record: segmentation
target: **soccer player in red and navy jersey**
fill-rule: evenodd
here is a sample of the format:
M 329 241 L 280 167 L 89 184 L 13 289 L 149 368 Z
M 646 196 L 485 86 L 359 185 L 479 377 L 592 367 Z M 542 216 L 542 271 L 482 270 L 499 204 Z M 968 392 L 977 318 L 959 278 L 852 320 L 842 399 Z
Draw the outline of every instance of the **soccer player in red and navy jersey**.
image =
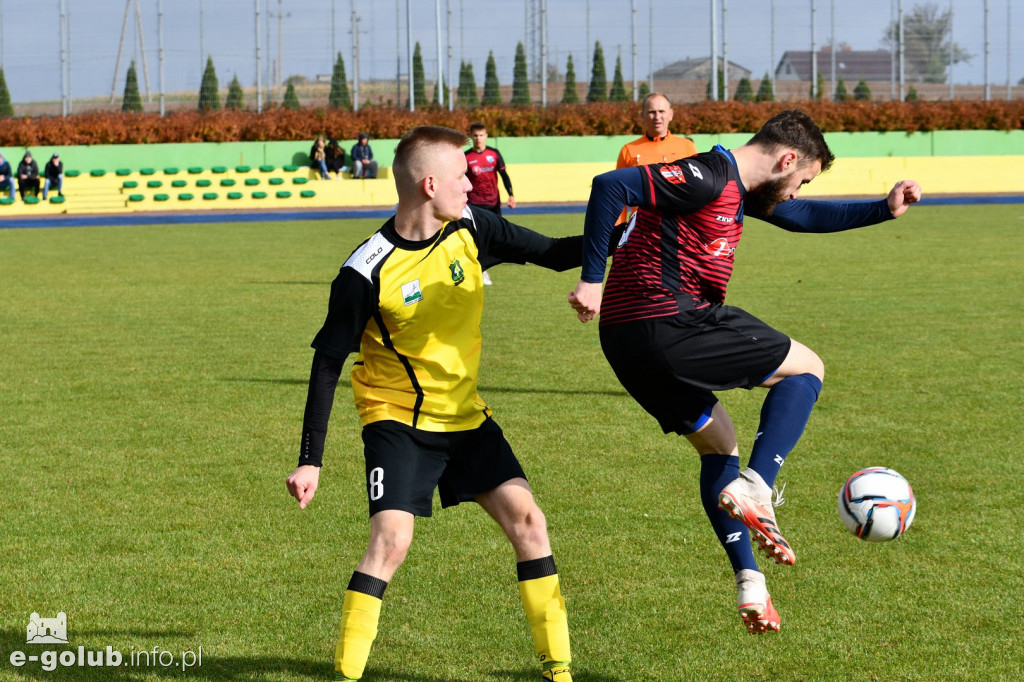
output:
M 501 215 L 501 201 L 497 182 L 499 174 L 508 197 L 508 207 L 514 210 L 516 203 L 510 179 L 506 170 L 505 163 L 499 151 L 486 144 L 488 137 L 486 126 L 478 121 L 470 125 L 470 134 L 473 146 L 465 152 L 468 167 L 467 175 L 472 185 L 469 195 L 468 204 L 479 207 Z
M 599 315 L 602 350 L 623 386 L 658 421 L 663 430 L 685 436 L 701 456 L 700 487 L 703 506 L 736 574 L 739 613 L 751 634 L 780 630 L 780 621 L 750 547 L 751 534 L 765 552 L 778 563 L 793 565 L 796 556 L 776 525 L 771 493 L 780 467 L 801 436 L 822 386 L 825 365 L 813 351 L 739 308 L 724 303 L 746 214 L 794 232 L 833 232 L 875 224 L 901 215 L 922 196 L 916 181 L 899 181 L 884 200 L 869 202 L 804 201 L 797 198 L 801 187 L 830 166 L 834 158 L 818 126 L 803 112 L 788 109 L 769 120 L 747 144 L 731 151 L 717 145 L 712 151 L 676 161 L 614 171 L 595 177 L 585 220 L 584 262 L 580 281 L 568 300 L 583 323 Z M 740 472 L 735 427 L 714 392 L 738 388 L 768 387 L 747 469 Z M 619 240 L 602 297 L 608 243 L 622 205 L 639 206 Z

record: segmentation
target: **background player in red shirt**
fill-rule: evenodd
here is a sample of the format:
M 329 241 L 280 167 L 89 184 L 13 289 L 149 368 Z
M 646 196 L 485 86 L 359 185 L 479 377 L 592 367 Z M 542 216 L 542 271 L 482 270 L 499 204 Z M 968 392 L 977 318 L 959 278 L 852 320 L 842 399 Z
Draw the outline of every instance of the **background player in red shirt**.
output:
M 485 209 L 501 216 L 501 201 L 496 178 L 500 175 L 508 198 L 508 209 L 514 209 L 516 205 L 511 183 L 505 167 L 505 163 L 499 151 L 486 145 L 488 134 L 485 124 L 476 122 L 470 125 L 470 134 L 473 144 L 471 148 L 465 152 L 467 164 L 467 175 L 472 185 L 468 198 L 469 205 Z M 484 285 L 492 285 L 492 279 L 485 270 L 483 280 Z

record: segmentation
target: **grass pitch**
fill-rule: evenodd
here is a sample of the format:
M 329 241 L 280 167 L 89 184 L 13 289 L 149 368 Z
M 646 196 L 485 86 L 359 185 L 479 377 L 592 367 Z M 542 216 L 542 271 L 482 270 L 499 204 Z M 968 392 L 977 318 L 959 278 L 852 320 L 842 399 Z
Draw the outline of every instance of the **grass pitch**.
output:
M 487 294 L 481 388 L 523 463 L 549 523 L 570 617 L 577 680 L 893 679 L 908 680 L 1020 679 L 1023 655 L 1016 624 L 1021 620 L 1024 403 L 1021 340 L 1024 299 L 1024 208 L 1019 206 L 915 207 L 897 222 L 838 235 L 793 235 L 749 221 L 728 298 L 815 349 L 827 363 L 825 388 L 806 434 L 782 471 L 789 501 L 777 515 L 799 558 L 795 567 L 764 567 L 784 628 L 778 636 L 750 637 L 737 618 L 731 572 L 699 506 L 697 459 L 683 439 L 667 435 L 622 391 L 599 351 L 596 325 L 579 325 L 564 300 L 579 273 L 551 273 L 536 267 L 498 266 Z M 295 464 L 313 335 L 323 320 L 331 280 L 345 257 L 379 220 L 0 231 L 0 516 L 0 679 L 329 679 L 344 587 L 365 546 L 367 530 L 359 428 L 345 374 L 337 395 L 320 491 L 309 509 L 300 511 L 282 483 Z M 539 677 L 515 585 L 514 557 L 495 524 L 471 503 L 420 521 L 409 558 L 388 589 L 379 634 L 364 680 L 524 682 Z M 890 466 L 908 477 L 918 497 L 918 518 L 903 539 L 879 545 L 858 542 L 835 516 L 836 496 L 845 476 L 869 464 Z M 79 648 L 171 652 L 176 663 L 98 668 L 11 664 L 10 653 Z M 748 453 L 763 392 L 733 391 L 722 396 Z M 69 645 L 27 645 L 25 628 L 33 611 L 46 618 L 65 611 Z M 523 216 L 521 222 L 550 235 L 579 232 L 583 216 Z M 181 671 L 180 655 L 202 647 L 202 665 Z

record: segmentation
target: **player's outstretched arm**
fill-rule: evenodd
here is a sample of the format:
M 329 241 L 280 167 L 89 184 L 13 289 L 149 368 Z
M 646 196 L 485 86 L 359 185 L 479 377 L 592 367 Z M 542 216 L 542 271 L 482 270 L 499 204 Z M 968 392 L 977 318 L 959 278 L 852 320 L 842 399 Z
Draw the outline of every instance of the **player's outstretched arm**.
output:
M 290 494 L 299 502 L 300 509 L 304 509 L 314 496 L 318 485 L 320 471 L 320 467 L 309 465 L 305 465 L 297 467 L 286 480 L 286 485 Z
M 887 197 L 887 202 L 890 210 L 894 218 L 898 217 L 905 213 L 911 204 L 921 201 L 922 191 L 920 186 L 916 181 L 910 180 L 904 180 L 897 183 L 890 192 Z

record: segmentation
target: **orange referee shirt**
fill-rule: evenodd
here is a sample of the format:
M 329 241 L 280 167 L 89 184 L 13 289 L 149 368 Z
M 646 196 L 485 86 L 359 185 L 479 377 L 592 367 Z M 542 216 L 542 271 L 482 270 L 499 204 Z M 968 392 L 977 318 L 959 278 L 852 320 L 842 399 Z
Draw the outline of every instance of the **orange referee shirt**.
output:
M 675 136 L 669 132 L 665 137 L 654 139 L 645 135 L 623 146 L 617 160 L 616 169 L 639 166 L 654 163 L 663 163 L 695 155 L 698 151 L 692 139 L 685 137 Z M 623 223 L 630 217 L 632 207 L 623 210 L 619 217 L 619 224 Z

